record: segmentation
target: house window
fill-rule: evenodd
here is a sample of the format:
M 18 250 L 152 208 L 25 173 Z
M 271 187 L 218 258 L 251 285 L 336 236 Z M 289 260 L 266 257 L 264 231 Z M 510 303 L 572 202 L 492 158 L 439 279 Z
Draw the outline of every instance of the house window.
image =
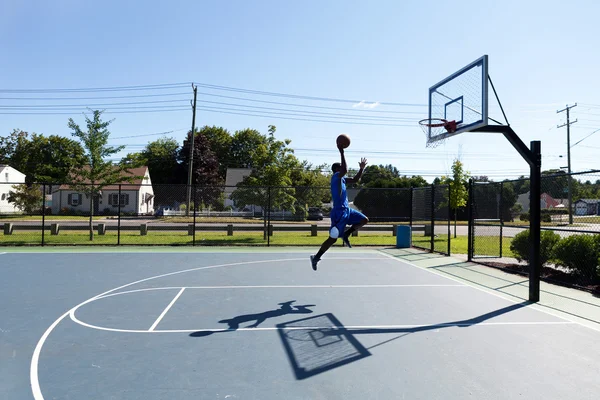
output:
M 113 206 L 119 206 L 119 194 L 117 193 L 113 193 L 109 195 L 109 204 Z M 129 194 L 121 194 L 120 203 L 121 206 L 128 205 L 129 203 Z
M 78 206 L 82 204 L 82 195 L 78 193 L 73 193 L 75 194 L 69 194 L 68 197 L 68 204 L 71 206 Z

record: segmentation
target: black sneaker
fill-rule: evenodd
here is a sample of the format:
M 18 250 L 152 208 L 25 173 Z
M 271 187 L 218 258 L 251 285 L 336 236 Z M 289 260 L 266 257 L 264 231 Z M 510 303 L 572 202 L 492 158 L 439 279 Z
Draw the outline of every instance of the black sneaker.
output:
M 342 238 L 343 244 L 349 248 L 353 248 L 352 247 L 349 241 L 349 235 L 344 235 Z
M 321 260 L 314 257 L 316 256 L 312 255 L 310 257 L 312 268 L 312 269 L 316 271 L 317 269 L 317 263 Z

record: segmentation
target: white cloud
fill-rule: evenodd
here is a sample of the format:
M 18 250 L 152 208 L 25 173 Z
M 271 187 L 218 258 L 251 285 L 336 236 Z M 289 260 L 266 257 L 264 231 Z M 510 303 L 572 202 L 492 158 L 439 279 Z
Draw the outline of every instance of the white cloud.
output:
M 377 107 L 381 104 L 379 102 L 369 103 L 371 104 L 364 102 L 366 101 L 362 101 L 358 103 L 353 105 L 352 107 L 355 108 L 361 108 L 372 109 Z

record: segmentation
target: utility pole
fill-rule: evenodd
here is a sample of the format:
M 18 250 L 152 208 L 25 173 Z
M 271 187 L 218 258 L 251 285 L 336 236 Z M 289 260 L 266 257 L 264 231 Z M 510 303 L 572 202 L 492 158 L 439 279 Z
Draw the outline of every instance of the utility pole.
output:
M 187 199 L 186 216 L 189 216 L 191 201 L 192 179 L 193 164 L 194 144 L 195 128 L 196 106 L 197 86 L 192 85 L 194 94 L 194 98 L 191 104 L 193 113 L 192 118 L 192 125 L 190 141 L 189 159 L 188 170 L 187 193 Z
M 570 122 L 570 109 L 576 107 L 577 103 L 573 104 L 575 105 L 569 106 L 567 104 L 566 108 L 556 111 L 559 113 L 566 111 L 567 118 L 567 122 L 557 127 L 560 128 L 566 126 L 567 128 L 567 154 L 568 162 L 567 166 L 568 172 L 568 196 L 569 218 L 569 224 L 573 224 L 572 196 L 572 180 L 571 173 L 570 138 L 570 125 L 577 122 L 577 120 Z

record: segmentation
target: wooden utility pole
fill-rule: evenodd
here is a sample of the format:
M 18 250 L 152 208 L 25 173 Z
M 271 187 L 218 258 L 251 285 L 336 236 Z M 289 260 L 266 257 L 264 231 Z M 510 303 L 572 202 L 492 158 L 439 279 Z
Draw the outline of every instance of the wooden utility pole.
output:
M 192 85 L 194 94 L 194 98 L 192 104 L 192 109 L 193 113 L 192 118 L 192 126 L 191 131 L 189 157 L 188 170 L 187 193 L 187 197 L 186 216 L 189 216 L 191 201 L 192 180 L 193 170 L 194 139 L 195 133 L 196 102 L 197 92 L 197 86 Z
M 572 180 L 571 173 L 570 138 L 570 125 L 577 122 L 577 120 L 570 122 L 570 109 L 576 107 L 577 105 L 575 102 L 575 105 L 569 106 L 567 104 L 566 108 L 556 111 L 559 113 L 566 111 L 567 119 L 567 123 L 563 124 L 556 127 L 559 128 L 566 126 L 567 128 L 567 154 L 568 162 L 567 166 L 568 172 L 568 200 L 569 220 L 569 224 L 573 224 L 572 194 Z

